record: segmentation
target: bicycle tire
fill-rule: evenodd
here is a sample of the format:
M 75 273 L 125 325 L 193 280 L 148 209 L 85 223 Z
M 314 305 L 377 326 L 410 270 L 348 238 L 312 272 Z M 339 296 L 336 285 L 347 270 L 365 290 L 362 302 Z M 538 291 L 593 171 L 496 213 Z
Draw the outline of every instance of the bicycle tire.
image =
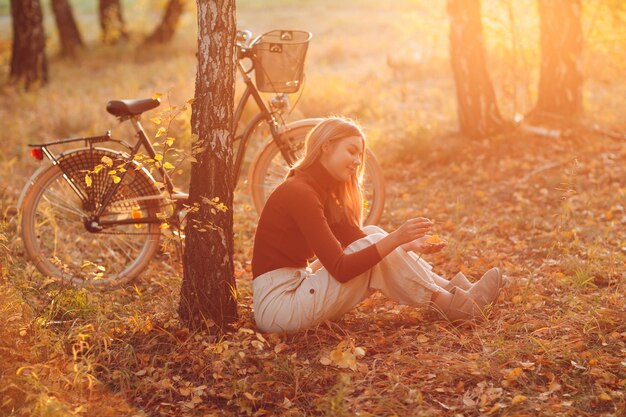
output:
M 123 176 L 118 189 L 101 218 L 116 221 L 131 218 L 149 218 L 156 219 L 162 197 L 149 173 L 119 152 L 101 148 L 85 148 L 62 154 L 55 165 L 51 165 L 34 178 L 26 192 L 23 200 L 21 230 L 25 252 L 41 273 L 76 286 L 111 288 L 123 285 L 136 276 L 144 269 L 159 248 L 160 224 L 154 223 L 112 225 L 99 232 L 88 232 L 84 219 L 100 207 L 102 199 L 114 183 L 109 171 L 126 163 L 128 168 Z M 93 174 L 94 167 L 102 162 L 103 156 L 111 159 L 113 165 Z M 70 179 L 73 183 L 87 198 L 83 200 L 75 192 L 66 178 Z M 89 187 L 85 178 L 88 172 L 91 182 Z
M 248 185 L 256 210 L 260 214 L 265 203 L 271 191 L 283 181 L 289 169 L 274 140 L 270 140 L 256 155 L 249 170 Z M 385 199 L 385 184 L 382 171 L 373 152 L 367 147 L 365 159 L 365 174 L 362 186 L 365 206 L 363 225 L 375 224 L 379 221 L 384 209 Z M 307 133 L 323 119 L 303 119 L 287 126 L 281 136 L 289 142 L 292 149 L 298 157 L 302 156 L 304 151 L 304 141 Z

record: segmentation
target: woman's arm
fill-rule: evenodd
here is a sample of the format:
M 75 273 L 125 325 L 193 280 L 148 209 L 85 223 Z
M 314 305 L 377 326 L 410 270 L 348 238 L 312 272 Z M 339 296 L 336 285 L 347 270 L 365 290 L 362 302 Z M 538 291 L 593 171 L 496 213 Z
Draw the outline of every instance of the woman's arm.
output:
M 398 247 L 409 243 L 426 235 L 432 226 L 432 222 L 426 218 L 413 218 L 408 220 L 400 227 L 375 244 L 382 259 Z
M 402 245 L 401 246 L 406 252 L 411 251 L 416 252 L 422 254 L 430 254 L 438 252 L 442 250 L 448 243 L 444 241 L 439 243 L 430 244 L 425 242 L 432 236 L 426 234 L 425 236 Z

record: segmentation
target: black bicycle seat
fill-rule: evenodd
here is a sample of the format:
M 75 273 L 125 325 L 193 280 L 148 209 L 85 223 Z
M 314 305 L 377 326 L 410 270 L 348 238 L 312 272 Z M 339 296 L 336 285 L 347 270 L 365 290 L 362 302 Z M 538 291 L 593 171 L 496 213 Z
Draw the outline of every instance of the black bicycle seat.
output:
M 137 115 L 157 107 L 160 105 L 160 100 L 151 98 L 147 99 L 137 99 L 115 100 L 109 101 L 106 108 L 107 112 L 118 117 L 128 117 Z

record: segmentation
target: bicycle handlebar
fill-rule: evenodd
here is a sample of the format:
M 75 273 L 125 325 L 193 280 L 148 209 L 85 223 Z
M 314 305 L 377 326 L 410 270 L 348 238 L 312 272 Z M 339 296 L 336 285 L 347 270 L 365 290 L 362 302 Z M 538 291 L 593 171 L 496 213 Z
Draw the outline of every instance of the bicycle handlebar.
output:
M 238 30 L 236 36 L 236 45 L 242 48 L 247 48 L 250 46 L 250 42 L 252 38 L 252 34 L 250 30 Z

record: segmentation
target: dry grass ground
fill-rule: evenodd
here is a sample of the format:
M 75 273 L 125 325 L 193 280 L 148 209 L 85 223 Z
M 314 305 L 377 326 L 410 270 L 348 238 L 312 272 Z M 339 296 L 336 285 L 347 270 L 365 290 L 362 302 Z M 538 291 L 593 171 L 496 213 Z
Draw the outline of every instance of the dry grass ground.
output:
M 240 415 L 413 416 L 626 416 L 626 143 L 580 127 L 558 140 L 517 131 L 487 140 L 471 142 L 455 134 L 454 90 L 447 63 L 445 10 L 419 1 L 401 1 L 391 8 L 366 0 L 330 7 L 330 2 L 239 2 L 239 25 L 257 32 L 286 26 L 311 30 L 315 36 L 310 48 L 307 85 L 293 118 L 341 113 L 360 119 L 386 173 L 388 204 L 380 226 L 391 230 L 409 216 L 426 215 L 436 220 L 436 232 L 449 240 L 447 249 L 427 259 L 445 277 L 462 270 L 475 279 L 490 266 L 499 265 L 510 281 L 486 323 L 472 328 L 455 328 L 426 308 L 407 308 L 375 296 L 338 321 L 292 336 L 259 334 L 252 317 L 249 264 L 256 217 L 241 183 L 234 209 L 240 320 L 235 333 L 218 337 L 188 331 L 175 319 L 181 271 L 176 254 L 160 253 L 131 287 L 103 293 L 61 287 L 39 275 L 23 256 L 15 207 L 20 190 L 37 165 L 27 156 L 26 142 L 102 132 L 115 125 L 103 108 L 109 98 L 151 96 L 158 91 L 167 92 L 174 106 L 192 97 L 195 72 L 193 19 L 189 17 L 172 47 L 140 50 L 131 45 L 103 49 L 94 42 L 78 63 L 51 58 L 51 84 L 40 91 L 23 93 L 7 85 L 0 86 L 0 116 L 4 146 L 0 161 L 0 247 L 0 415 L 31 416 L 236 416 Z M 619 34 L 605 21 L 607 10 L 586 5 L 585 26 L 588 39 L 584 127 L 599 123 L 616 130 L 626 127 L 619 109 L 624 107 L 623 40 L 608 41 L 608 32 Z M 533 17 L 517 10 L 521 57 L 526 60 L 513 79 L 508 58 L 505 2 L 484 1 L 492 73 L 504 114 L 528 111 L 536 82 Z M 177 120 L 171 132 L 183 146 L 190 146 L 189 113 Z M 144 25 L 151 20 L 140 12 L 146 2 L 131 2 L 130 24 Z M 6 49 L 0 42 L 0 68 L 6 68 Z M 122 125 L 113 130 L 120 137 L 128 132 Z M 177 179 L 182 186 L 187 178 L 185 171 Z

